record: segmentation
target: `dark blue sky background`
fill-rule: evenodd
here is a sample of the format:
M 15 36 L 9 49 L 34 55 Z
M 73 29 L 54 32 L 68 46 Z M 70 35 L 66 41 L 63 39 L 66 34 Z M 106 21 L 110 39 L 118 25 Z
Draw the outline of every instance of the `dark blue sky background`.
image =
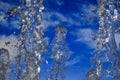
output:
M 43 12 L 43 26 L 45 34 L 46 43 L 49 44 L 54 36 L 54 27 L 59 24 L 63 25 L 64 26 L 68 29 L 68 32 L 66 41 L 69 48 L 71 52 L 71 56 L 68 62 L 67 63 L 65 75 L 66 75 L 66 80 L 86 80 L 85 75 L 86 77 L 86 73 L 90 68 L 90 59 L 91 59 L 93 55 L 92 54 L 95 47 L 96 43 L 93 39 L 92 41 L 93 34 L 95 34 L 98 28 L 98 22 L 96 10 L 97 10 L 97 1 L 95 0 L 44 0 L 44 3 L 45 9 Z M 2 18 L 5 16 L 5 13 L 1 11 L 5 11 L 11 7 L 11 8 L 15 6 L 19 5 L 19 1 L 15 0 L 0 0 L 0 11 L 1 9 L 0 16 L 0 36 L 1 36 L 0 38 L 2 38 L 2 36 L 8 37 L 9 36 L 15 32 L 16 32 L 15 37 L 19 32 L 18 28 L 19 22 L 14 16 L 6 21 Z M 42 65 L 42 69 L 41 76 L 43 80 L 45 80 L 45 77 L 49 76 L 49 67 L 51 66 L 51 62 L 48 56 L 47 58 L 49 63 L 47 65 L 45 64 Z M 2 46 L 2 45 L 0 42 L 0 46 Z M 2 39 L 0 40 L 5 40 L 6 39 Z M 46 55 L 49 56 L 49 54 Z M 0 41 L 1 42 L 3 41 Z

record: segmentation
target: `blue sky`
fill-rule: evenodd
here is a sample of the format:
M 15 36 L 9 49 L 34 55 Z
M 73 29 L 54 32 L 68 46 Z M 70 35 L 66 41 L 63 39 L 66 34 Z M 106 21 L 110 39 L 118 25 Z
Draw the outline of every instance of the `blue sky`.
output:
M 49 44 L 54 36 L 54 27 L 59 24 L 63 25 L 64 26 L 68 29 L 68 32 L 66 41 L 71 53 L 71 56 L 68 62 L 67 63 L 65 75 L 66 75 L 66 80 L 86 80 L 85 75 L 86 77 L 86 73 L 90 68 L 90 59 L 92 58 L 93 54 L 92 54 L 96 44 L 96 43 L 97 42 L 92 39 L 98 28 L 98 22 L 96 10 L 97 10 L 97 1 L 95 0 L 44 0 L 44 3 L 45 9 L 43 12 L 43 27 L 45 34 L 45 38 L 46 44 Z M 11 19 L 5 20 L 3 19 L 6 14 L 2 11 L 5 11 L 11 7 L 11 8 L 18 5 L 20 3 L 16 0 L 0 0 L 0 42 L 0 48 L 3 47 L 7 48 L 12 56 L 18 55 L 17 54 L 13 54 L 18 52 L 12 52 L 16 50 L 12 50 L 11 47 L 15 44 L 16 40 L 16 36 L 17 36 L 19 32 L 18 25 L 19 27 L 19 22 L 15 17 L 9 18 Z M 50 63 L 46 64 L 43 64 L 42 67 L 41 77 L 45 80 L 45 77 L 49 76 L 49 66 L 52 64 Z M 7 46 L 6 47 L 4 43 L 6 41 L 11 41 L 12 45 Z M 48 63 L 49 61 L 49 53 L 48 56 Z

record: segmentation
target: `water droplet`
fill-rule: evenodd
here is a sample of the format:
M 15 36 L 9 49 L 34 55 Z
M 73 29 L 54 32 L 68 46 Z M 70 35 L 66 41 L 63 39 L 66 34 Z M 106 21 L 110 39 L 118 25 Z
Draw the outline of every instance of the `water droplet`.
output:
M 31 0 L 26 0 L 26 5 L 27 7 L 31 7 Z
M 36 72 L 40 73 L 40 67 L 38 67 L 38 71 Z
M 40 10 L 44 10 L 44 7 L 41 3 Z
M 48 64 L 48 61 L 46 59 L 46 64 Z

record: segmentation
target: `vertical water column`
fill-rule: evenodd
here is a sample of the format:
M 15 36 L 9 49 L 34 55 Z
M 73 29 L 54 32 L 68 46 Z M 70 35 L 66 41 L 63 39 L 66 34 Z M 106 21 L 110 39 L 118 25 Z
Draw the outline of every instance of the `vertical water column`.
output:
M 92 68 L 93 69 L 90 69 L 87 73 L 87 80 L 101 80 L 101 71 L 102 73 L 101 69 L 102 65 L 100 58 L 101 58 L 101 54 L 103 54 L 104 53 L 105 55 L 106 59 L 108 59 L 107 54 L 107 52 L 103 53 L 105 52 L 103 52 L 102 49 L 104 49 L 104 51 L 108 51 L 106 50 L 107 48 L 106 43 L 107 37 L 108 35 L 104 26 L 104 16 L 103 18 L 104 14 L 104 10 L 106 10 L 104 8 L 105 4 L 105 0 L 99 0 L 98 4 L 99 2 L 98 9 L 98 14 L 102 16 L 101 18 L 100 16 L 99 24 L 100 22 L 100 26 L 98 32 L 97 39 L 96 37 L 97 42 L 97 46 L 96 47 L 94 56 L 95 56 L 91 62 Z
M 100 22 L 99 20 L 99 24 L 100 24 L 99 32 L 101 32 L 101 34 L 105 35 L 102 31 L 106 32 L 107 35 L 104 37 L 103 36 L 104 41 L 102 42 L 101 40 L 101 43 L 105 43 L 107 45 L 103 45 L 102 48 L 106 47 L 106 50 L 101 50 L 105 52 L 104 53 L 108 52 L 108 60 L 107 62 L 111 63 L 111 67 L 110 65 L 111 70 L 106 69 L 108 75 L 112 77 L 111 78 L 112 80 L 116 80 L 120 79 L 120 74 L 117 69 L 118 68 L 119 60 L 118 53 L 119 53 L 117 49 L 117 46 L 115 38 L 116 32 L 115 32 L 118 28 L 119 27 L 118 24 L 119 23 L 118 16 L 119 14 L 117 9 L 118 3 L 117 5 L 117 0 L 108 0 L 104 1 L 104 6 L 101 6 L 102 3 L 99 4 L 98 14 Z M 100 28 L 104 28 L 104 30 L 102 29 Z M 107 80 L 107 75 L 106 78 Z M 99 37 L 98 39 L 100 39 Z
M 0 51 L 0 80 L 6 80 L 6 74 L 9 67 L 9 54 L 8 50 L 7 50 L 3 48 L 1 48 Z
M 24 37 L 24 47 L 26 52 L 25 55 L 25 63 L 26 65 L 22 73 L 22 78 L 20 79 L 25 80 L 39 80 L 40 66 L 41 54 L 45 49 L 44 43 L 43 40 L 42 23 L 41 25 L 42 17 L 42 11 L 44 8 L 42 2 L 42 0 L 26 0 L 26 8 L 24 13 L 26 17 L 24 21 L 23 22 L 28 24 L 23 25 L 21 26 L 26 27 L 26 31 L 24 35 L 21 37 Z
M 61 26 L 57 26 L 55 29 L 55 36 L 51 44 L 51 59 L 53 59 L 53 66 L 51 70 L 51 80 L 65 80 L 65 78 L 64 74 L 66 62 L 69 58 L 70 54 L 69 53 L 68 47 L 67 47 L 66 43 L 65 39 L 66 40 L 67 29 L 65 27 Z
M 40 63 L 42 51 L 43 53 L 45 50 L 45 48 L 43 40 L 42 23 L 41 25 L 42 19 L 42 11 L 44 8 L 43 4 L 43 0 L 20 0 L 20 5 L 16 7 L 9 10 L 9 16 L 7 17 L 14 16 L 12 15 L 17 14 L 20 22 L 20 27 L 19 25 L 20 30 L 19 39 L 18 37 L 19 42 L 18 44 L 19 54 L 16 58 L 17 70 L 16 74 L 17 78 L 17 80 L 39 80 L 40 67 L 39 63 Z M 24 64 L 24 69 L 20 66 L 23 66 Z
M 110 79 L 115 80 L 119 80 L 120 78 L 117 76 L 119 76 L 117 68 L 118 67 L 119 59 L 118 54 L 117 47 L 115 39 L 115 36 L 116 32 L 115 32 L 118 28 L 118 26 L 117 25 L 119 20 L 118 19 L 117 1 L 118 0 L 98 0 L 98 10 L 99 26 L 98 35 L 96 39 L 97 41 L 96 51 L 95 58 L 91 63 L 96 65 L 96 67 L 94 67 L 96 72 L 93 74 L 98 74 L 96 75 L 100 78 L 98 79 L 89 79 L 91 77 L 89 77 L 88 78 L 88 80 L 108 80 Z M 88 72 L 88 76 L 89 76 L 91 75 L 89 73 L 91 72 Z

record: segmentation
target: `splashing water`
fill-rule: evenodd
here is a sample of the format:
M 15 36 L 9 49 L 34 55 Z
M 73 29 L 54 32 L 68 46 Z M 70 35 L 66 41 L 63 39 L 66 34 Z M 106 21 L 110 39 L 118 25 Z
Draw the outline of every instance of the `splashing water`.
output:
M 65 27 L 61 26 L 57 26 L 55 29 L 55 36 L 51 44 L 51 58 L 53 59 L 54 63 L 52 68 L 51 69 L 51 79 L 49 80 L 57 80 L 62 79 L 60 80 L 65 80 L 64 75 L 66 61 L 68 60 L 70 55 L 69 52 L 68 48 L 65 41 L 67 32 L 67 29 Z
M 17 70 L 16 74 L 17 78 L 17 80 L 39 80 L 40 67 L 39 63 L 41 59 L 41 53 L 45 51 L 45 48 L 43 40 L 42 23 L 41 25 L 42 19 L 42 11 L 44 8 L 43 3 L 42 5 L 43 1 L 44 0 L 20 0 L 20 5 L 11 9 L 10 8 L 8 12 L 9 14 L 7 18 L 13 16 L 15 14 L 17 14 L 19 16 L 20 26 L 21 27 L 19 27 L 21 31 L 19 37 L 18 50 L 19 48 L 19 54 L 16 58 Z M 20 67 L 23 66 L 25 67 Z
M 19 80 L 40 80 L 39 76 L 41 68 L 39 64 L 40 64 L 41 58 L 42 53 L 45 51 L 45 47 L 43 39 L 42 24 L 42 11 L 44 8 L 43 4 L 43 0 L 20 0 L 20 5 L 11 9 L 9 9 L 8 13 L 10 14 L 4 19 L 6 19 L 13 16 L 13 15 L 17 14 L 20 22 L 20 27 L 19 25 L 20 30 L 20 34 L 18 39 L 19 41 L 18 46 L 19 54 L 16 58 L 16 64 L 17 68 L 16 73 L 16 79 Z M 115 37 L 116 33 L 120 31 L 119 24 L 119 15 L 120 1 L 118 0 L 98 0 L 98 11 L 99 25 L 98 36 L 96 37 L 97 43 L 97 45 L 95 51 L 95 57 L 92 61 L 92 69 L 89 70 L 87 74 L 87 79 L 90 80 L 119 80 L 120 78 L 120 60 L 118 56 L 119 50 L 118 52 L 118 47 L 116 43 Z M 65 78 L 64 74 L 66 61 L 69 59 L 69 51 L 66 44 L 65 40 L 67 32 L 66 28 L 62 26 L 57 26 L 55 29 L 55 36 L 51 44 L 51 59 L 53 60 L 54 64 L 51 68 L 51 74 L 50 78 L 47 79 L 50 80 L 57 80 L 62 79 L 60 80 L 65 80 Z M 5 49 L 0 49 L 0 80 L 6 80 L 6 76 L 9 64 L 9 54 L 7 50 Z
M 117 45 L 116 46 L 115 36 L 117 29 L 118 31 L 119 25 L 118 27 L 119 21 L 118 19 L 119 17 L 118 7 L 119 3 L 118 5 L 119 0 L 98 0 L 98 10 L 99 26 L 98 35 L 96 39 L 97 39 L 97 46 L 95 52 L 96 52 L 95 57 L 96 58 L 93 64 L 97 65 L 95 66 L 97 67 L 94 67 L 96 72 L 95 73 L 92 69 L 92 73 L 91 70 L 89 71 L 87 75 L 88 79 L 89 80 L 107 80 L 111 79 L 114 80 L 118 80 L 120 79 L 119 75 L 120 77 L 119 66 L 118 67 L 120 60 L 118 56 Z M 108 67 L 104 67 L 105 65 L 109 65 Z M 98 77 L 98 79 L 96 78 L 94 77 Z M 106 58 L 105 59 L 105 60 L 102 59 Z M 94 76 L 93 73 L 93 71 L 94 72 Z M 108 64 L 112 64 L 110 65 Z M 92 77 L 89 77 L 90 76 Z M 93 79 L 94 78 L 96 79 Z

